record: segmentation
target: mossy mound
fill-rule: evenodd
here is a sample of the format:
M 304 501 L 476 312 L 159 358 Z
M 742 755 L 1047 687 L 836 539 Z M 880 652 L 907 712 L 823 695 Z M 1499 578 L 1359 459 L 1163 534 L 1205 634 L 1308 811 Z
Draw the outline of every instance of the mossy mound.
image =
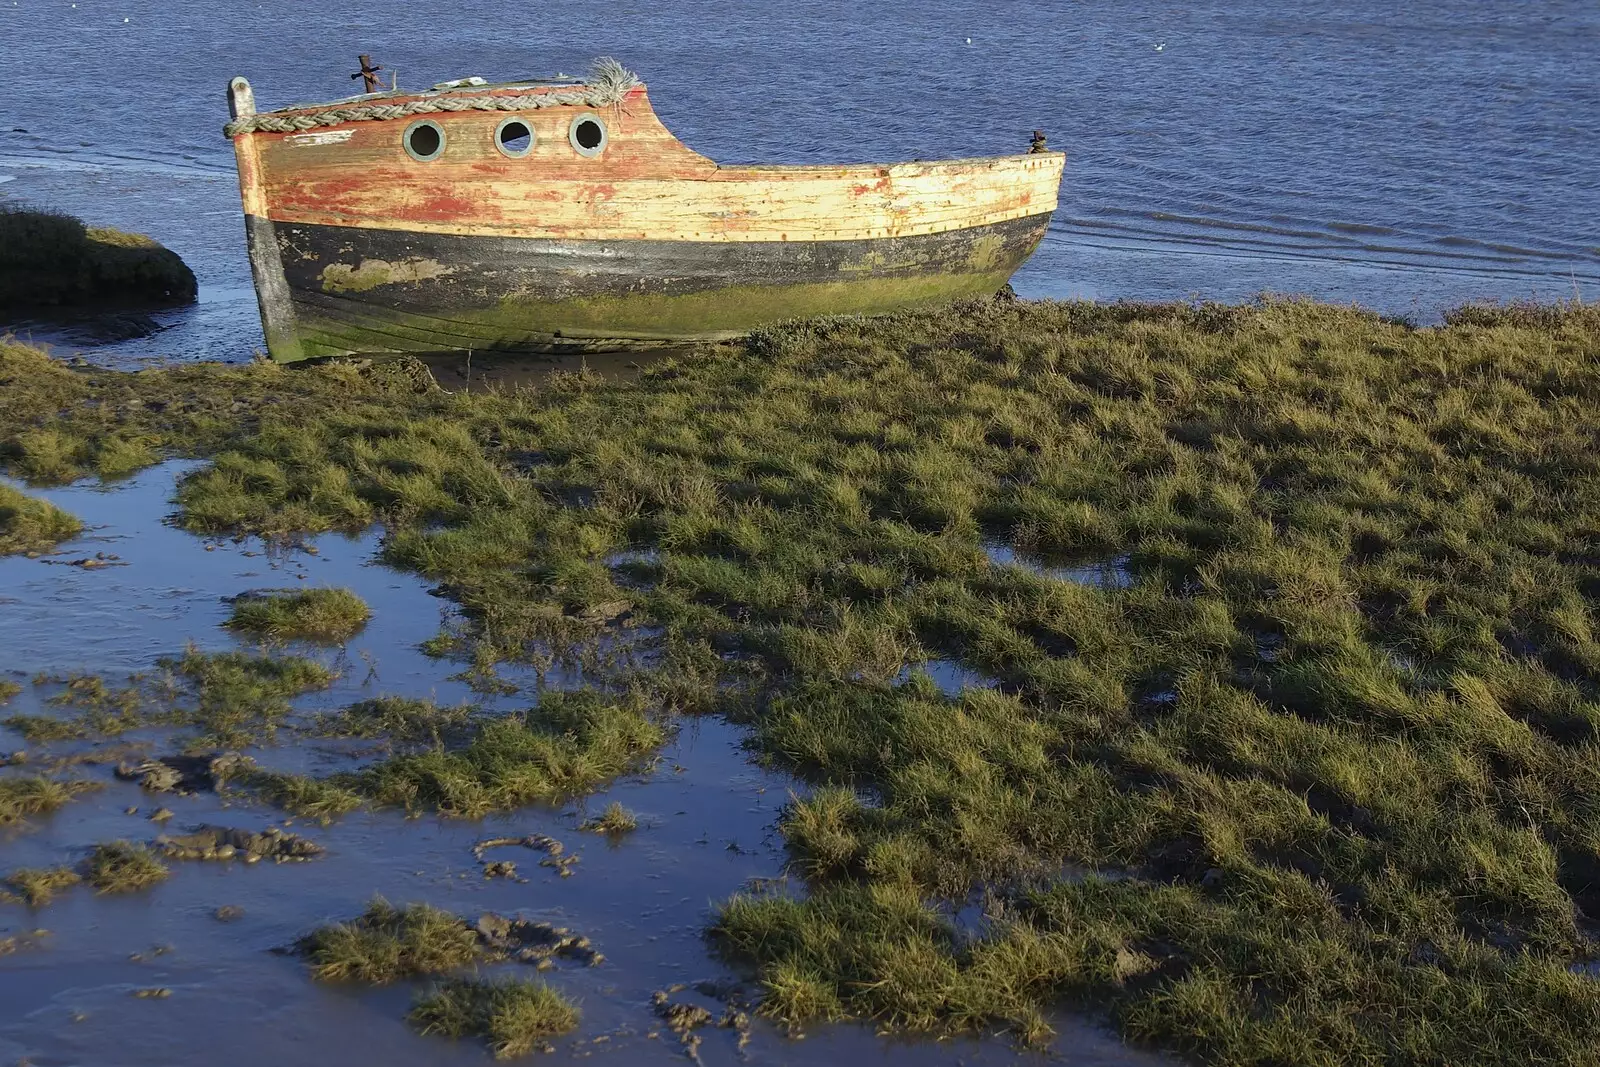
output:
M 364 628 L 371 616 L 370 609 L 354 592 L 340 588 L 302 590 L 260 591 L 242 595 L 235 599 L 231 616 L 226 625 L 236 631 L 274 640 L 299 640 L 338 644 L 348 641 Z
M 195 301 L 198 283 L 192 271 L 177 254 L 148 237 L 100 227 L 89 227 L 79 219 L 61 213 L 0 206 L 0 310 L 32 310 L 100 305 L 154 307 L 175 306 Z

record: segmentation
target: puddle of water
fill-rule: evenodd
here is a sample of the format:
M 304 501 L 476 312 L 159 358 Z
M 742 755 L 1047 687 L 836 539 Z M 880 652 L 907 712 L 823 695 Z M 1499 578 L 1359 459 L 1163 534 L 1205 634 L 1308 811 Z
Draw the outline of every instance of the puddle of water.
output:
M 1394 670 L 1409 680 L 1418 678 L 1423 672 L 1422 668 L 1417 659 L 1405 651 L 1386 647 L 1381 650 L 1385 658 Z
M 449 671 L 416 649 L 453 614 L 447 602 L 429 595 L 425 583 L 373 562 L 381 536 L 375 529 L 353 538 L 331 533 L 312 538 L 293 548 L 270 548 L 259 540 L 202 539 L 167 524 L 175 480 L 198 464 L 176 461 L 153 468 L 111 488 L 88 482 L 57 489 L 27 489 L 77 516 L 86 526 L 85 534 L 61 546 L 53 559 L 0 558 L 0 586 L 7 600 L 0 616 L 0 642 L 10 666 L 61 673 L 80 671 L 115 678 L 151 669 L 158 658 L 180 653 L 189 641 L 205 652 L 247 647 L 222 626 L 232 612 L 226 599 L 251 589 L 338 586 L 350 588 L 372 607 L 372 622 L 341 651 L 296 644 L 290 650 L 346 667 L 332 693 L 335 703 L 393 690 L 453 702 L 474 697 L 466 685 L 442 679 Z M 92 568 L 48 565 L 101 553 L 115 554 L 122 565 Z
M 945 696 L 958 699 L 964 689 L 992 689 L 998 686 L 997 680 L 956 660 L 940 658 L 904 667 L 895 677 L 892 684 L 899 685 L 907 681 L 917 672 L 925 673 Z
M 1281 659 L 1285 644 L 1284 635 L 1270 632 L 1258 632 L 1254 635 L 1256 654 L 1257 658 L 1265 663 L 1276 663 Z
M 605 558 L 604 563 L 614 572 L 614 578 L 622 587 L 636 589 L 647 589 L 654 585 L 654 577 L 660 564 L 660 554 L 655 548 L 627 548 L 612 553 Z
M 1129 557 L 1125 555 L 1089 561 L 1055 562 L 1034 554 L 1022 552 L 1000 541 L 985 540 L 980 547 L 993 565 L 1019 568 L 1042 577 L 1110 590 L 1127 588 L 1134 583 L 1134 577 L 1129 568 Z
M 78 886 L 43 913 L 0 906 L 0 937 L 47 926 L 44 944 L 0 959 L 0 1063 L 163 1065 L 224 1053 L 241 1067 L 384 1062 L 402 1067 L 486 1062 L 480 1044 L 419 1037 L 403 1021 L 415 984 L 382 989 L 317 985 L 299 961 L 272 952 L 322 922 L 353 917 L 376 892 L 396 902 L 424 901 L 469 916 L 491 910 L 550 921 L 588 935 L 607 961 L 597 968 L 563 965 L 547 979 L 581 1003 L 583 1023 L 542 1062 L 683 1063 L 683 1049 L 651 1013 L 651 994 L 675 982 L 731 982 L 739 977 L 707 953 L 704 932 L 715 902 L 754 880 L 780 877 L 784 858 L 775 823 L 792 783 L 747 761 L 738 729 L 709 719 L 684 722 L 651 771 L 624 779 L 582 803 L 529 809 L 476 822 L 409 818 L 392 811 L 357 812 L 326 828 L 212 794 L 153 796 L 94 767 L 84 770 L 108 788 L 0 840 L 0 869 L 78 863 L 95 842 L 186 832 L 202 822 L 257 830 L 277 819 L 329 849 L 320 860 L 286 865 L 173 862 L 172 878 L 144 893 L 105 898 Z M 127 565 L 86 569 L 15 557 L 0 559 L 2 667 L 30 674 L 88 670 L 115 682 L 192 642 L 209 651 L 241 647 L 221 624 L 229 610 L 223 598 L 262 586 L 337 585 L 353 588 L 373 608 L 373 621 L 343 652 L 293 649 L 344 663 L 344 676 L 307 711 L 385 692 L 452 703 L 491 700 L 448 678 L 457 665 L 428 658 L 416 649 L 451 612 L 420 580 L 374 563 L 378 535 L 317 537 L 297 549 L 267 552 L 259 541 L 206 541 L 163 524 L 175 478 L 192 465 L 169 463 L 106 491 L 90 484 L 36 492 L 78 515 L 90 528 L 54 561 L 108 552 Z M 1127 1048 L 1112 1034 L 1066 1015 L 1050 1053 L 1020 1055 L 1006 1040 L 884 1040 L 862 1025 L 822 1026 L 798 1043 L 758 1020 L 749 1049 L 739 1052 L 734 1032 L 706 1028 L 700 1053 L 705 1064 L 881 1064 L 887 1067 L 1042 1062 L 1067 1056 L 1078 1064 L 1156 1064 L 1170 1061 Z M 485 836 L 555 836 L 580 858 L 570 879 L 539 865 L 537 853 L 512 856 L 526 882 L 484 878 L 471 846 Z M 641 828 L 615 842 L 576 827 L 613 799 L 637 813 Z M 952 661 L 934 661 L 925 668 L 944 692 L 994 683 Z M 335 749 L 272 749 L 273 760 L 311 768 L 348 758 Z M 5 712 L 44 710 L 45 688 L 28 687 Z M 225 904 L 244 909 L 242 918 L 224 925 L 213 916 Z M 163 827 L 146 818 L 159 805 L 175 812 Z M 171 989 L 164 1000 L 139 999 L 135 989 Z M 0 728 L 0 751 L 21 747 L 17 736 Z M 492 698 L 525 707 L 528 694 Z M 171 951 L 136 962 L 156 944 Z

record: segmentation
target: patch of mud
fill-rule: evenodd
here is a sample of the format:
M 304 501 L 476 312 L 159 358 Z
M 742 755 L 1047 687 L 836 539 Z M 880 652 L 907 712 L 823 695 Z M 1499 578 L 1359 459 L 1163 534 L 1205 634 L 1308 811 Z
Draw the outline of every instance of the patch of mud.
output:
M 1285 640 L 1282 634 L 1271 632 L 1261 631 L 1254 634 L 1254 641 L 1256 658 L 1263 663 L 1270 664 L 1276 663 L 1281 659 L 1285 646 Z
M 237 753 L 225 753 L 214 755 L 171 755 L 136 763 L 125 761 L 118 763 L 114 772 L 117 778 L 138 783 L 141 788 L 149 792 L 185 795 L 203 791 L 214 791 L 225 785 L 229 777 L 254 766 L 253 758 Z
M 258 832 L 203 824 L 191 833 L 180 835 L 159 835 L 153 842 L 154 848 L 167 858 L 182 860 L 204 860 L 227 861 L 236 859 L 247 864 L 267 860 L 275 862 L 302 862 L 322 856 L 326 850 L 319 844 L 274 826 Z
M 564 927 L 545 922 L 485 913 L 472 924 L 488 961 L 513 960 L 547 969 L 557 959 L 571 960 L 589 966 L 598 966 L 606 958 L 594 949 L 590 939 Z
M 718 1013 L 700 1003 L 678 996 L 691 988 L 682 982 L 655 992 L 652 997 L 652 1008 L 670 1032 L 677 1036 L 686 1056 L 693 1062 L 702 1063 L 699 1051 L 704 1038 L 696 1031 L 712 1026 L 733 1031 L 736 1036 L 735 1051 L 741 1060 L 746 1059 L 746 1049 L 752 1037 L 750 1006 L 744 987 L 736 983 L 722 982 L 700 982 L 692 986 L 692 992 L 711 1001 L 727 1002 Z
M 626 548 L 612 553 L 604 558 L 604 563 L 613 573 L 613 580 L 622 588 L 637 590 L 653 589 L 660 564 L 660 552 L 653 548 Z
M 651 366 L 673 356 L 693 351 L 692 346 L 663 347 L 653 351 L 536 354 L 484 353 L 467 356 L 453 354 L 420 356 L 439 386 L 449 391 L 468 391 L 542 384 L 560 374 L 580 374 L 595 375 L 608 380 L 627 381 L 639 377 Z
M 490 848 L 520 847 L 544 853 L 546 857 L 540 861 L 540 865 L 554 869 L 564 878 L 572 876 L 574 867 L 581 859 L 575 854 L 568 854 L 562 842 L 550 836 L 536 833 L 520 837 L 497 837 L 476 843 L 472 850 L 475 857 L 484 867 L 485 877 L 515 877 L 516 872 L 515 863 L 508 861 L 487 861 L 484 854 Z
M 49 931 L 41 930 L 35 930 L 26 933 L 6 936 L 0 936 L 0 957 L 4 957 L 23 950 L 37 949 L 43 947 L 43 940 Z

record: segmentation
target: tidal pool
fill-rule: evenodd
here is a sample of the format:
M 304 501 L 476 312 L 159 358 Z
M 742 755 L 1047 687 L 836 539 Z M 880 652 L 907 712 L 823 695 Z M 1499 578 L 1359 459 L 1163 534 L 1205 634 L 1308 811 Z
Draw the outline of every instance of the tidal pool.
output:
M 0 963 L 0 1062 L 49 1067 L 72 1064 L 166 1065 L 224 1058 L 235 1065 L 484 1063 L 489 1055 L 480 1043 L 419 1036 L 404 1019 L 419 982 L 376 988 L 313 983 L 302 960 L 278 951 L 321 923 L 354 918 L 377 893 L 397 904 L 423 901 L 471 918 L 489 910 L 551 922 L 587 936 L 606 959 L 594 968 L 566 961 L 543 977 L 580 1005 L 583 1022 L 543 1062 L 682 1063 L 687 1051 L 651 1009 L 655 991 L 685 985 L 674 997 L 721 1010 L 712 996 L 744 979 L 710 954 L 703 934 L 716 902 L 757 880 L 776 880 L 776 892 L 803 892 L 783 879 L 784 854 L 774 823 L 795 783 L 748 760 L 737 729 L 715 718 L 683 720 L 653 765 L 579 802 L 470 821 L 362 810 L 323 827 L 232 794 L 153 795 L 89 762 L 74 770 L 107 788 L 0 835 L 0 871 L 78 863 L 96 842 L 143 841 L 209 824 L 256 830 L 282 824 L 328 849 L 318 860 L 280 865 L 173 861 L 171 878 L 143 892 L 113 896 L 74 886 L 43 910 L 0 904 L 0 939 L 43 929 Z M 194 537 L 165 523 L 175 480 L 195 465 L 173 461 L 109 488 L 90 483 L 34 491 L 83 519 L 86 532 L 46 558 L 0 558 L 0 675 L 24 686 L 3 714 L 47 714 L 60 684 L 32 680 L 84 671 L 115 684 L 192 644 L 205 651 L 257 648 L 223 628 L 230 597 L 251 589 L 329 585 L 351 588 L 372 608 L 372 622 L 342 649 L 289 646 L 341 670 L 333 687 L 296 700 L 296 710 L 311 712 L 382 694 L 510 709 L 533 703 L 539 679 L 531 669 L 501 671 L 514 692 L 474 692 L 457 663 L 428 657 L 417 647 L 452 620 L 453 609 L 421 580 L 376 563 L 381 533 L 308 538 L 290 547 Z M 1006 1039 L 885 1039 L 856 1024 L 817 1027 L 800 1041 L 757 1019 L 745 1049 L 732 1029 L 704 1028 L 697 1057 L 706 1064 L 995 1064 L 1021 1061 L 1150 1065 L 1169 1061 L 1128 1048 L 1108 1032 L 1068 1016 L 1052 1020 L 1060 1035 L 1046 1051 L 1021 1053 Z M 517 861 L 520 880 L 486 878 L 472 846 L 486 837 L 549 834 L 579 858 L 568 877 L 517 849 L 492 857 Z M 264 762 L 318 773 L 349 767 L 359 755 L 344 744 L 303 743 L 251 752 Z M 614 840 L 578 828 L 613 799 L 638 815 L 639 829 Z M 0 753 L 26 750 L 22 736 L 0 727 Z M 164 754 L 158 734 L 137 732 L 124 741 Z M 571 684 L 576 676 L 551 671 L 544 685 Z M 163 825 L 148 817 L 161 806 L 173 813 Z M 231 922 L 215 917 L 224 906 L 241 910 Z

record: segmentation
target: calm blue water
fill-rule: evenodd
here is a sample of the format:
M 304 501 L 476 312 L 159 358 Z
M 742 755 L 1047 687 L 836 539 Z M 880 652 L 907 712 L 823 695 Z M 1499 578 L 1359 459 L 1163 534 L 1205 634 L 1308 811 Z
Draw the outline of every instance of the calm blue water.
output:
M 248 75 L 263 107 L 350 92 L 356 52 L 369 52 L 413 88 L 468 73 L 497 78 L 583 69 L 595 54 L 613 54 L 645 76 L 661 116 L 692 147 L 722 161 L 813 162 L 973 155 L 1020 151 L 1036 126 L 1070 154 L 1062 206 L 1045 245 L 1016 280 L 1024 296 L 1243 300 L 1265 290 L 1303 293 L 1431 320 L 1443 308 L 1473 299 L 1600 298 L 1600 4 L 1587 0 L 1489 5 L 1470 0 L 1135 3 L 1127 0 L 963 3 L 947 0 L 621 2 L 398 4 L 289 0 L 252 4 L 102 0 L 0 0 L 0 166 L 0 197 L 56 205 L 110 225 L 149 232 L 182 253 L 201 275 L 202 306 L 160 317 L 165 330 L 103 350 L 108 357 L 244 358 L 261 342 L 244 253 L 222 90 L 231 75 Z

